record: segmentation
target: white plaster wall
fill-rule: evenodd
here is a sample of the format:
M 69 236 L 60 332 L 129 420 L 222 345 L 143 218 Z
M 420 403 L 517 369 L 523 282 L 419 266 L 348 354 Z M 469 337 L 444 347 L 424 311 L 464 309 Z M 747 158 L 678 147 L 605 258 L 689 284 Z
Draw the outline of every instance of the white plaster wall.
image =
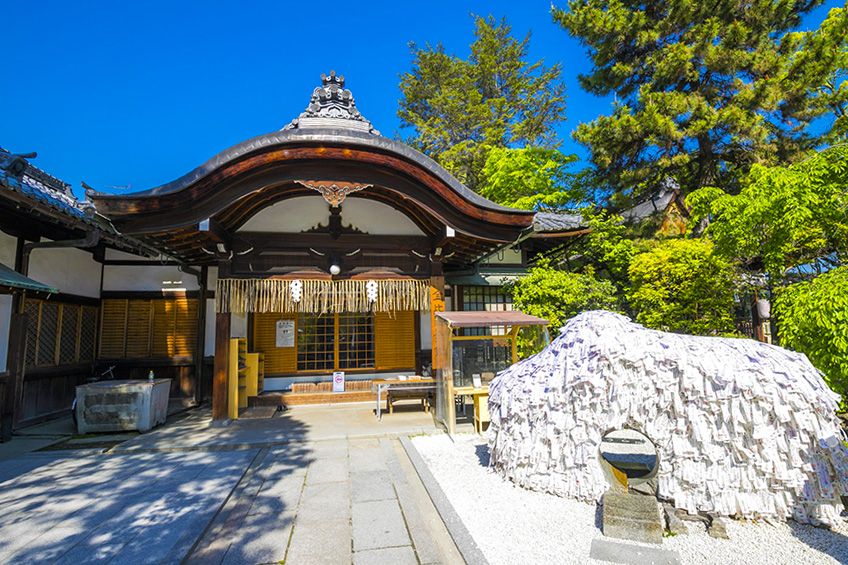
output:
M 6 371 L 7 354 L 9 338 L 10 323 L 12 310 L 12 299 L 11 295 L 0 295 L 0 372 Z M 14 263 L 17 238 L 10 236 L 6 233 L 0 232 L 0 262 L 9 268 L 14 269 Z
M 0 261 L 9 268 L 14 269 L 14 264 L 17 241 L 17 238 L 9 235 L 3 232 L 0 232 Z
M 501 250 L 488 258 L 484 263 L 487 264 L 522 264 L 522 255 L 520 250 L 515 250 L 511 248 L 507 248 L 502 250 Z
M 247 337 L 247 315 L 245 314 L 231 313 L 230 330 L 230 336 L 233 338 L 238 338 Z
M 421 344 L 421 349 L 425 350 L 432 349 L 432 325 L 429 311 L 421 311 L 419 318 L 419 332 Z
M 8 346 L 10 334 L 10 326 L 12 310 L 12 295 L 0 295 L 0 371 L 5 371 L 7 368 L 6 364 L 7 362 Z
M 107 248 L 105 252 L 105 260 L 137 260 L 152 261 L 151 258 L 122 251 L 109 248 Z
M 327 226 L 329 214 L 329 205 L 319 196 L 305 196 L 284 200 L 260 211 L 246 222 L 238 231 L 299 233 L 310 229 L 320 224 Z M 349 197 L 342 204 L 342 223 L 346 226 L 350 225 L 369 234 L 380 235 L 424 235 L 415 223 L 404 214 L 385 204 L 364 198 Z
M 182 289 L 189 291 L 199 290 L 198 280 L 194 275 L 182 272 L 175 266 L 164 266 L 160 264 L 152 263 L 151 265 L 137 266 L 124 266 L 108 265 L 104 266 L 103 291 L 156 291 Z
M 35 280 L 54 287 L 63 293 L 96 298 L 100 297 L 100 287 L 101 265 L 95 261 L 91 253 L 76 248 L 54 248 L 40 249 L 36 248 L 30 253 L 28 276 Z
M 218 267 L 214 266 L 208 268 L 207 273 L 207 289 L 214 292 L 216 288 L 218 277 Z

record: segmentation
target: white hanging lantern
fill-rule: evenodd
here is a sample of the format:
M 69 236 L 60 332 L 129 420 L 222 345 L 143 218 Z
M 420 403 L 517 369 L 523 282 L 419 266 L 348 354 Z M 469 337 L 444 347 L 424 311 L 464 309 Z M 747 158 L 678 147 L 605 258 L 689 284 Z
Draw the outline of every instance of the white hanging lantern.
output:
M 373 280 L 369 280 L 366 284 L 366 293 L 369 303 L 373 303 L 377 301 L 378 295 L 378 285 L 377 281 Z
M 292 280 L 289 285 L 290 289 L 291 298 L 294 303 L 298 303 L 301 301 L 303 292 L 303 284 L 301 280 Z

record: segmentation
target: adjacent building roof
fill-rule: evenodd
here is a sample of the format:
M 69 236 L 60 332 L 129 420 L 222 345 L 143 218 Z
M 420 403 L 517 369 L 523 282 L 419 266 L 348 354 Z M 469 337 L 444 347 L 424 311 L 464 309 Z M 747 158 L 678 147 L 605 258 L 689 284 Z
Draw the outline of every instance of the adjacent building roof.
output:
M 49 207 L 58 212 L 76 220 L 87 222 L 91 222 L 91 207 L 83 204 L 74 197 L 70 185 L 34 166 L 23 156 L 15 155 L 0 147 L 0 186 L 15 192 Z
M 161 254 L 159 250 L 133 238 L 120 233 L 108 219 L 98 214 L 91 203 L 79 200 L 74 196 L 70 185 L 28 162 L 36 154 L 16 155 L 0 147 L 0 213 L 7 224 L 13 224 L 22 213 L 26 213 L 33 221 L 21 226 L 9 225 L 10 229 L 53 239 L 62 239 L 78 237 L 82 234 L 98 231 L 103 241 L 112 247 L 139 254 L 153 256 Z
M 586 224 L 581 214 L 568 212 L 537 212 L 534 217 L 533 228 L 536 233 L 548 233 L 563 232 L 585 228 Z
M 681 198 L 679 187 L 675 181 L 671 179 L 666 179 L 658 188 L 654 194 L 648 199 L 638 203 L 630 208 L 623 210 L 620 214 L 626 223 L 638 223 L 658 213 L 665 212 L 673 202 Z
M 39 293 L 54 294 L 58 293 L 58 289 L 52 287 L 27 277 L 0 263 L 0 290 L 6 291 L 11 290 L 20 290 L 31 291 Z
M 444 319 L 451 327 L 471 327 L 531 325 L 549 325 L 547 320 L 518 311 L 445 311 L 434 314 L 439 318 Z

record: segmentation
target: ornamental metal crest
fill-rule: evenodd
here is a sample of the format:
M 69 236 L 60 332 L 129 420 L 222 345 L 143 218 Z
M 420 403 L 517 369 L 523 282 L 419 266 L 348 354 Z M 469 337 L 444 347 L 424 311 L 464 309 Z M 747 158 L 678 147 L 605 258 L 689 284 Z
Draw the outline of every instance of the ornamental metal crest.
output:
M 302 181 L 298 180 L 297 183 L 310 189 L 319 192 L 326 202 L 333 208 L 339 207 L 348 195 L 372 186 L 371 184 L 330 181 L 318 181 L 308 180 Z

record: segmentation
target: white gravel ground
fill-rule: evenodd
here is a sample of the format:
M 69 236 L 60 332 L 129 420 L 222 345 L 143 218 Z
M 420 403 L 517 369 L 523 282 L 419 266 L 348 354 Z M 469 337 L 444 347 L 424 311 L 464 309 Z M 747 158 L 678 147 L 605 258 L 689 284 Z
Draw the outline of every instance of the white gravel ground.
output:
M 522 489 L 496 475 L 487 468 L 488 452 L 484 439 L 476 435 L 459 436 L 453 441 L 445 435 L 415 437 L 412 441 L 476 542 L 492 565 L 506 564 L 511 565 L 562 563 L 601 563 L 588 558 L 592 539 L 602 536 L 600 529 L 600 514 L 594 505 Z M 677 551 L 683 563 L 761 564 L 848 563 L 848 523 L 843 522 L 835 532 L 790 522 L 774 525 L 730 520 L 728 525 L 729 541 L 710 538 L 701 524 L 690 524 L 690 534 L 665 538 L 662 548 Z

